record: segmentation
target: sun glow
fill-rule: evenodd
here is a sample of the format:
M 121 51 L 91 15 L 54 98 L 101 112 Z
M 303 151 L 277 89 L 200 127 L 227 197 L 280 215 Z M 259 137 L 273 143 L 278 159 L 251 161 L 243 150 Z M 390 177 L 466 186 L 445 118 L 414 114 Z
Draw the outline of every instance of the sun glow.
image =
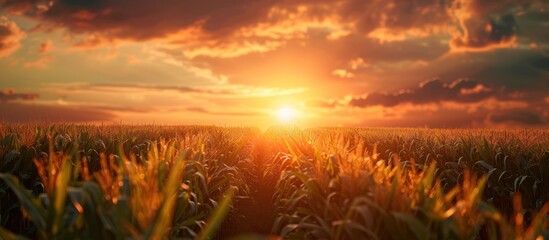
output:
M 296 117 L 298 113 L 294 108 L 290 107 L 280 107 L 277 112 L 277 116 L 280 122 L 283 123 L 290 123 L 294 121 L 295 121 Z

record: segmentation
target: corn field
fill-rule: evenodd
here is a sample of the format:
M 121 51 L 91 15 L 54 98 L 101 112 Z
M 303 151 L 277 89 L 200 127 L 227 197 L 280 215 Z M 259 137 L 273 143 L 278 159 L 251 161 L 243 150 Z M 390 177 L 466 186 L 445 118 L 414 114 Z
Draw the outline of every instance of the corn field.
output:
M 36 123 L 32 124 L 0 124 L 0 239 L 331 239 L 549 239 L 549 130 L 421 129 L 376 128 L 370 129 L 338 128 L 297 129 L 292 127 L 267 129 L 182 126 L 83 125 Z

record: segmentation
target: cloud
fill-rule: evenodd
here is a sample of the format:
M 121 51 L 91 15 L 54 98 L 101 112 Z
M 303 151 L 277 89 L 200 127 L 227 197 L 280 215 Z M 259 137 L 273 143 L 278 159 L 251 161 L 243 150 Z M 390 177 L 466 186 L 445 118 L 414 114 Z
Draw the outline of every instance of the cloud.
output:
M 52 49 L 53 45 L 52 41 L 51 40 L 47 40 L 47 41 L 42 42 L 39 47 L 39 53 L 41 54 L 45 54 L 47 53 Z
M 352 115 L 360 121 L 346 125 L 357 126 L 400 127 L 430 127 L 451 128 L 474 127 L 549 127 L 549 98 L 545 95 L 531 96 L 530 92 L 518 92 L 513 89 L 503 85 L 497 86 L 493 84 L 488 85 L 468 79 L 461 79 L 448 83 L 444 83 L 437 79 L 422 82 L 418 87 L 411 89 L 403 89 L 392 92 L 373 92 L 360 96 L 348 96 L 342 99 L 316 100 L 306 102 L 308 106 L 331 115 Z
M 87 50 L 94 49 L 106 46 L 112 46 L 116 45 L 116 41 L 114 40 L 101 35 L 101 33 L 92 33 L 85 36 L 71 45 L 73 49 L 83 50 Z
M 6 17 L 0 16 L 0 58 L 5 57 L 9 55 L 18 50 L 21 46 L 21 40 L 26 37 L 25 32 L 20 29 L 15 22 L 9 21 Z
M 407 32 L 411 35 L 423 35 L 423 33 L 413 33 L 414 29 L 424 29 L 420 31 L 432 31 L 439 27 L 440 23 L 445 24 L 448 19 L 447 14 L 443 5 L 436 1 L 427 0 L 411 1 L 369 1 L 351 0 L 349 1 L 344 1 L 339 11 L 339 15 L 346 20 L 354 23 L 357 31 L 367 34 L 373 33 L 371 37 L 376 38 L 380 35 L 398 35 L 397 32 Z
M 93 59 L 94 59 L 101 62 L 107 62 L 117 58 L 120 54 L 120 52 L 115 49 L 111 49 L 111 50 L 105 52 L 101 52 L 96 54 L 95 53 Z
M 200 56 L 212 57 L 217 58 L 232 58 L 252 53 L 263 53 L 271 51 L 283 45 L 283 43 L 279 41 L 235 41 L 233 42 L 215 42 L 208 46 L 203 43 L 193 44 L 199 46 L 192 46 L 187 49 L 183 51 L 183 55 L 191 59 Z
M 545 56 L 541 56 L 543 57 L 538 57 L 532 60 L 531 59 L 530 66 L 531 66 L 537 69 L 549 72 L 549 57 Z
M 338 13 L 345 21 L 353 23 L 355 32 L 363 33 L 369 37 L 383 43 L 422 39 L 429 37 L 434 37 L 440 39 L 446 39 L 450 36 L 448 44 L 452 51 L 485 51 L 493 49 L 514 47 L 517 41 L 520 27 L 515 15 L 520 12 L 528 14 L 535 13 L 532 9 L 542 8 L 541 3 L 534 1 L 515 1 L 511 0 L 491 1 L 461 0 L 434 1 L 430 0 L 406 1 L 369 1 L 349 0 L 342 3 Z
M 498 112 L 490 116 L 491 121 L 496 124 L 508 124 L 533 125 L 542 125 L 548 123 L 548 119 L 543 119 L 543 116 L 538 112 L 528 109 L 512 109 L 510 110 Z
M 358 126 L 362 127 L 366 126 L 377 127 L 419 127 L 442 128 L 485 128 L 500 127 L 504 128 L 513 127 L 549 127 L 549 111 L 546 103 L 530 103 L 518 101 L 506 100 L 498 100 L 493 98 L 489 98 L 475 103 L 467 103 L 445 102 L 424 104 L 418 105 L 410 103 L 401 104 L 395 107 L 373 106 L 361 109 L 338 106 L 317 106 L 322 108 L 320 112 L 332 119 L 342 116 L 349 115 L 354 116 L 348 120 L 340 121 L 346 126 Z
M 392 107 L 400 104 L 407 103 L 419 104 L 436 103 L 443 101 L 449 101 L 465 103 L 472 102 L 476 102 L 494 96 L 497 94 L 495 90 L 473 80 L 463 79 L 457 80 L 449 84 L 445 84 L 437 79 L 422 82 L 416 90 L 404 89 L 395 93 L 375 92 L 370 93 L 364 96 L 356 97 L 351 98 L 348 103 L 349 106 L 358 107 L 366 107 L 379 105 L 387 107 Z
M 24 63 L 24 67 L 27 68 L 47 68 L 49 63 L 53 61 L 54 61 L 55 58 L 52 56 L 45 56 L 33 61 L 29 61 Z
M 127 62 L 129 65 L 136 64 L 140 63 L 140 59 L 133 55 L 131 55 L 127 57 Z
M 115 112 L 132 113 L 149 113 L 155 110 L 145 106 L 132 107 L 130 106 L 120 106 L 114 105 L 116 106 L 100 105 L 72 105 L 73 107 L 78 108 L 83 108 L 92 110 L 103 111 Z
M 469 111 L 465 109 L 461 109 L 443 107 L 435 109 L 412 109 L 403 111 L 403 109 L 395 109 L 395 112 L 389 111 L 384 112 L 381 116 L 367 117 L 355 124 L 355 126 L 396 127 L 417 127 L 440 128 L 484 128 L 501 127 L 505 128 L 514 127 L 545 127 L 549 126 L 549 117 L 543 117 L 540 113 L 519 108 L 505 109 L 485 109 L 481 107 L 478 111 Z
M 87 1 L 59 0 L 54 2 L 43 11 L 39 11 L 35 8 L 25 7 L 22 12 L 28 16 L 41 18 L 61 27 L 66 28 L 76 33 L 101 33 L 106 36 L 138 40 L 146 40 L 165 36 L 200 22 L 203 30 L 212 34 L 222 35 L 242 26 L 256 22 L 265 15 L 274 3 L 273 1 L 240 0 L 230 2 L 221 0 L 205 2 L 170 0 L 160 2 L 125 0 L 116 1 L 100 0 Z M 14 1 L 5 1 L 2 5 L 3 9 L 11 10 L 22 7 Z
M 387 127 L 416 127 L 439 128 L 462 128 L 489 127 L 486 123 L 486 116 L 481 112 L 472 112 L 456 109 L 447 109 L 443 108 L 441 109 L 431 110 L 417 109 L 406 111 L 395 116 L 394 113 L 386 113 L 379 117 L 364 120 L 359 122 L 358 125 L 364 126 Z
M 506 14 L 497 18 L 490 17 L 488 22 L 481 19 L 460 19 L 461 23 L 461 28 L 462 34 L 457 34 L 450 40 L 450 46 L 453 51 L 484 51 L 499 48 L 507 48 L 512 47 L 516 44 L 518 27 L 517 22 L 513 14 Z
M 353 73 L 348 71 L 344 69 L 336 69 L 332 71 L 332 75 L 336 76 L 340 78 L 353 78 L 354 76 L 354 74 Z
M 173 91 L 181 93 L 200 94 L 216 97 L 235 98 L 258 98 L 290 95 L 302 93 L 307 90 L 303 88 L 291 88 L 287 89 L 264 87 L 237 85 L 220 85 L 200 87 L 177 86 L 163 85 L 129 84 L 112 84 L 100 83 L 98 84 L 87 83 L 83 84 L 72 84 L 72 86 L 53 86 L 53 91 L 63 93 L 91 92 L 108 93 L 136 92 L 161 91 Z
M 336 40 L 352 34 L 364 35 L 383 43 L 436 36 L 441 37 L 451 35 L 450 47 L 455 50 L 479 51 L 496 47 L 510 47 L 516 40 L 518 25 L 514 14 L 518 11 L 526 11 L 529 4 L 510 0 L 491 1 L 456 0 L 442 1 L 425 0 L 413 1 L 377 1 L 341 0 L 336 2 L 321 0 L 312 2 L 307 0 L 285 1 L 252 0 L 195 2 L 174 0 L 158 2 L 127 0 L 112 1 L 104 0 L 83 1 L 63 0 L 54 1 L 48 6 L 39 3 L 32 7 L 9 0 L 2 3 L 2 8 L 45 21 L 51 25 L 67 29 L 74 33 L 88 34 L 85 38 L 75 44 L 76 47 L 95 47 L 120 39 L 140 41 L 162 38 L 170 38 L 171 43 L 181 43 L 187 47 L 185 54 L 192 57 L 199 56 L 206 56 L 228 58 L 254 52 L 270 51 L 284 45 L 288 39 L 305 39 L 309 36 L 318 32 L 324 32 L 327 39 Z
M 9 89 L 2 89 L 4 90 L 0 90 L 0 102 L 6 102 L 20 100 L 28 101 L 29 100 L 33 100 L 38 99 L 39 95 L 35 93 L 16 93 L 15 90 Z
M 99 109 L 64 106 L 45 105 L 33 104 L 2 103 L 0 101 L 0 111 L 2 114 L 0 117 L 0 122 L 4 121 L 7 122 L 27 122 L 42 121 L 65 122 L 93 122 L 110 121 L 114 119 L 115 115 L 106 111 Z
M 35 5 L 36 2 L 32 1 L 28 1 L 10 0 L 5 0 L 3 1 L 2 1 L 0 6 L 4 9 L 6 9 L 8 13 L 13 14 L 23 14 L 29 11 L 34 10 L 38 10 L 42 7 L 37 7 L 42 5 L 43 4 L 39 4 Z
M 261 113 L 248 111 L 244 112 L 237 112 L 219 111 L 215 111 L 209 110 L 205 108 L 199 107 L 189 107 L 184 109 L 184 111 L 192 112 L 197 113 L 207 114 L 219 116 L 253 116 L 262 115 Z
M 484 62 L 474 62 L 464 66 L 456 67 L 454 75 L 464 71 L 463 69 L 474 68 L 479 69 L 470 74 L 471 78 L 478 79 L 482 79 L 483 83 L 488 86 L 498 85 L 504 88 L 509 94 L 515 92 L 524 95 L 523 97 L 529 101 L 536 101 L 546 96 L 549 89 L 549 81 L 547 81 L 547 75 L 549 72 L 549 58 L 546 53 L 528 53 L 526 52 L 518 53 L 512 50 L 503 51 L 486 56 Z

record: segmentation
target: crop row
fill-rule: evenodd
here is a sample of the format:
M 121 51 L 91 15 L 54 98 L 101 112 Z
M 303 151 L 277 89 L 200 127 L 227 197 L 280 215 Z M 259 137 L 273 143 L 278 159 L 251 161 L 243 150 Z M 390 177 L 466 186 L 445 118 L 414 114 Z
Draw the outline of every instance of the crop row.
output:
M 549 130 L 462 130 L 321 128 L 317 129 L 272 128 L 264 132 L 248 128 L 141 126 L 116 125 L 112 126 L 27 124 L 11 125 L 0 125 L 0 224 L 0 235 L 6 238 L 25 237 L 47 239 L 196 238 L 227 237 L 252 232 L 292 239 L 501 239 L 549 237 Z

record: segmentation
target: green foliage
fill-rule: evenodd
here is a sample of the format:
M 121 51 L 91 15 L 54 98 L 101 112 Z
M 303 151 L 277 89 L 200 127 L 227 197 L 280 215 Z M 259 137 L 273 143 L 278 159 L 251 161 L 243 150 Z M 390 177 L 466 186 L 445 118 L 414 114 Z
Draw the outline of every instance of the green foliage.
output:
M 208 136 L 202 132 L 168 140 L 159 135 L 139 143 L 137 138 L 121 141 L 114 138 L 102 139 L 96 137 L 101 133 L 89 134 L 91 126 L 83 126 L 76 132 L 72 125 L 51 126 L 49 133 L 41 136 L 45 131 L 37 130 L 30 145 L 16 146 L 19 150 L 11 149 L 3 157 L 12 162 L 16 151 L 17 161 L 30 161 L 34 167 L 27 169 L 17 168 L 13 164 L 6 168 L 11 169 L 0 174 L 0 184 L 2 191 L 1 201 L 21 206 L 22 213 L 18 220 L 16 208 L 4 208 L 4 204 L 0 205 L 0 217 L 3 223 L 19 221 L 17 229 L 6 223 L 0 232 L 0 239 L 21 239 L 27 237 L 43 239 L 138 239 L 191 238 L 200 233 L 203 239 L 213 236 L 231 207 L 230 203 L 238 189 L 231 187 L 242 181 L 236 175 L 236 167 L 230 167 L 213 158 L 205 159 L 205 144 Z M 30 146 L 40 152 L 21 159 L 19 151 Z M 32 175 L 23 179 L 33 179 L 28 185 L 18 180 L 25 175 Z M 7 148 L 15 148 L 12 139 L 11 134 L 6 144 Z M 223 138 L 228 134 L 221 128 L 216 138 Z M 20 233 L 15 234 L 8 230 Z
M 289 239 L 530 239 L 549 237 L 549 132 L 545 130 L 462 130 L 394 129 L 320 129 L 272 128 L 262 133 L 258 129 L 238 128 L 116 125 L 112 126 L 27 124 L 0 125 L 0 239 L 204 239 L 230 237 L 237 239 L 267 239 L 274 238 L 250 233 L 270 234 Z
M 519 238 L 534 239 L 548 234 L 547 203 L 547 184 L 539 174 L 545 167 L 542 156 L 548 145 L 547 131 L 540 131 L 537 136 L 540 143 L 513 147 L 502 144 L 503 139 L 493 136 L 498 133 L 508 137 L 506 132 L 489 132 L 490 138 L 486 132 L 469 130 L 431 130 L 405 129 L 380 132 L 376 129 L 364 130 L 336 129 L 313 129 L 303 134 L 292 131 L 277 133 L 287 145 L 287 153 L 277 159 L 284 167 L 276 189 L 276 207 L 278 215 L 272 232 L 289 239 L 476 239 L 510 239 Z M 530 217 L 522 227 L 513 228 L 518 214 L 512 210 L 518 208 Z M 513 208 L 513 196 L 528 205 Z M 508 159 L 517 157 L 518 164 L 514 164 Z M 523 160 L 528 156 L 532 157 L 529 161 Z M 506 140 L 514 144 L 515 140 Z

